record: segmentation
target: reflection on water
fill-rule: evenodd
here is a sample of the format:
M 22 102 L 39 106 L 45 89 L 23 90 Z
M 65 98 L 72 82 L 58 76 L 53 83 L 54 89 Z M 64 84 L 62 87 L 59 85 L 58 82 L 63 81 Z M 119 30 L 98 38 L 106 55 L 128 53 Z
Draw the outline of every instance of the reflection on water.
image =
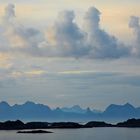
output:
M 51 134 L 19 134 L 15 133 L 18 131 L 0 131 L 0 140 L 140 140 L 140 128 L 91 128 L 87 129 L 88 128 L 84 129 L 58 129 L 48 130 L 55 132 Z

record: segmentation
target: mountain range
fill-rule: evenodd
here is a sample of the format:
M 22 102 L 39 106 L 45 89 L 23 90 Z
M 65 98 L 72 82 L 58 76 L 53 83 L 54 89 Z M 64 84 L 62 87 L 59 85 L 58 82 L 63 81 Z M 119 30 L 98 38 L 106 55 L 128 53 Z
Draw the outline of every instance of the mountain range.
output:
M 112 104 L 107 107 L 104 111 L 99 111 L 94 109 L 90 109 L 89 107 L 86 109 L 81 108 L 79 105 L 77 105 L 70 107 L 65 107 L 53 109 L 46 105 L 42 104 L 37 104 L 33 102 L 29 101 L 21 105 L 17 104 L 10 106 L 7 102 L 3 101 L 1 102 L 0 103 L 0 120 L 4 121 L 7 120 L 14 120 L 18 119 L 26 121 L 34 120 L 35 121 L 83 121 L 97 120 L 112 121 L 122 121 L 127 119 L 136 118 L 140 118 L 140 107 L 137 107 L 137 108 L 132 105 L 128 103 L 127 103 L 123 105 L 118 105 Z

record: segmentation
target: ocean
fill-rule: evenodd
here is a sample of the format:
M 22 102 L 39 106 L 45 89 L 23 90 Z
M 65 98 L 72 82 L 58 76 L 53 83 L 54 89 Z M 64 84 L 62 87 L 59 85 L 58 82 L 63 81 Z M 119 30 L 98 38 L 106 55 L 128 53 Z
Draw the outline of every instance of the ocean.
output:
M 140 140 L 140 128 L 85 128 L 81 129 L 54 129 L 48 130 L 53 132 L 55 133 L 45 134 L 17 134 L 17 131 L 0 131 L 0 140 Z

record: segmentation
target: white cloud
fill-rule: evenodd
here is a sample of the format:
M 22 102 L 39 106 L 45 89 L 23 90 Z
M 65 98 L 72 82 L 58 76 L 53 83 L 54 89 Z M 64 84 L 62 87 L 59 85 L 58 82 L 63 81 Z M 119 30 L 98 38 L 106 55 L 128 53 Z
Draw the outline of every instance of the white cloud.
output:
M 5 9 L 5 17 L 4 15 L 5 20 L 9 20 L 8 21 L 15 17 L 15 5 L 13 4 L 8 4 L 8 5 Z
M 25 27 L 25 26 L 21 24 L 16 20 L 15 7 L 13 4 L 9 4 L 5 9 L 5 15 L 4 15 L 2 24 L 0 25 L 1 29 L 0 36 L 2 37 L 1 42 L 1 43 L 5 45 L 0 46 L 1 51 L 7 51 L 12 53 L 19 52 L 17 53 L 32 54 L 37 55 L 41 52 L 39 52 L 39 48 L 38 46 L 44 41 L 44 37 L 43 33 L 38 30 L 33 28 Z
M 135 44 L 133 44 L 132 53 L 132 55 L 139 56 L 140 56 L 140 21 L 139 23 L 140 19 L 140 18 L 135 16 L 131 16 L 129 24 L 129 27 L 133 29 L 134 34 L 135 38 Z
M 130 48 L 123 43 L 118 41 L 118 39 L 114 36 L 109 34 L 100 27 L 100 18 L 101 12 L 94 7 L 89 8 L 84 17 L 84 28 L 80 28 L 75 21 L 75 15 L 74 11 L 64 11 L 59 13 L 57 19 L 52 28 L 47 29 L 47 39 L 45 36 L 44 32 L 34 28 L 30 27 L 26 27 L 23 25 L 19 24 L 17 20 L 16 21 L 15 7 L 13 4 L 9 4 L 5 9 L 5 15 L 3 19 L 3 24 L 1 25 L 0 36 L 1 37 L 0 41 L 3 45 L 0 48 L 1 51 L 7 51 L 11 53 L 15 53 L 14 52 L 22 54 L 27 54 L 32 56 L 45 57 L 62 57 L 87 58 L 114 59 L 122 57 L 131 56 L 132 53 Z M 138 20 L 133 18 L 133 22 L 131 19 L 130 27 L 133 28 L 139 41 L 140 32 Z M 137 52 L 136 46 L 132 50 Z M 135 43 L 138 44 L 140 43 Z
M 91 49 L 89 53 L 90 57 L 99 58 L 117 58 L 125 56 L 127 56 L 129 53 L 128 47 L 127 49 L 124 44 L 119 42 L 117 38 L 109 34 L 102 29 L 100 27 L 100 18 L 101 12 L 97 9 L 95 7 L 91 7 L 86 13 L 85 16 L 84 21 L 85 19 L 85 29 L 87 33 L 87 45 L 88 43 Z

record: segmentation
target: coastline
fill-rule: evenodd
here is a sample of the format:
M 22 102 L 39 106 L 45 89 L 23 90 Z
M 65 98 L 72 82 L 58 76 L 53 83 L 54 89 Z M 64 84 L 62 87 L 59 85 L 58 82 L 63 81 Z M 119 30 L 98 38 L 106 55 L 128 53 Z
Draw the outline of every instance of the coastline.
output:
M 102 121 L 91 121 L 85 124 L 82 124 L 74 122 L 51 122 L 53 123 L 45 122 L 31 122 L 23 123 L 23 122 L 19 120 L 15 121 L 12 121 L 0 122 L 0 130 L 17 130 L 34 129 L 32 130 L 37 129 L 73 129 L 86 128 L 103 127 L 119 127 L 136 128 L 140 128 L 140 119 L 129 119 L 129 120 L 122 122 L 120 122 L 116 124 L 107 123 Z

